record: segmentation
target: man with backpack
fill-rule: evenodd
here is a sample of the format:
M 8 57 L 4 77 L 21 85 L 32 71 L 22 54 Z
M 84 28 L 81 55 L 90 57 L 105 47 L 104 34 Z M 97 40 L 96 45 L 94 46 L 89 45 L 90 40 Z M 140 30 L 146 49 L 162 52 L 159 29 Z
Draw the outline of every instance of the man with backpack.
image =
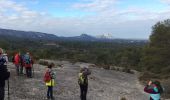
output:
M 48 87 L 47 94 L 47 99 L 49 99 L 54 100 L 53 93 L 53 88 L 55 83 L 54 78 L 55 80 L 55 74 L 52 69 L 52 67 L 55 65 L 52 63 L 50 64 L 49 64 L 45 72 L 44 79 L 44 81 L 47 87 Z
M 26 71 L 26 73 L 27 77 L 32 78 L 32 60 L 29 52 L 27 52 L 24 56 L 24 63 Z
M 3 54 L 3 51 L 0 47 L 0 100 L 4 100 L 5 90 L 5 80 L 9 80 L 8 79 L 10 76 L 10 72 L 8 72 L 7 67 L 5 64 L 6 62 L 6 58 Z
M 78 76 L 78 83 L 80 87 L 80 96 L 81 100 L 86 100 L 87 93 L 88 89 L 88 75 L 92 74 L 91 73 L 89 69 L 87 68 L 89 67 L 83 66 L 82 65 Z

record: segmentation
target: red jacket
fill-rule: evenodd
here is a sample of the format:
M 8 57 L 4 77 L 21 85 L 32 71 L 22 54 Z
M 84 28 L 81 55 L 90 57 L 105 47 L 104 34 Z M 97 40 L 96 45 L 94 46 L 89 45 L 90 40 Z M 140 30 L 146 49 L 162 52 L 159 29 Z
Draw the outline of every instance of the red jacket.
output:
M 20 55 L 18 54 L 16 54 L 14 58 L 14 63 L 15 65 L 19 65 L 20 63 Z

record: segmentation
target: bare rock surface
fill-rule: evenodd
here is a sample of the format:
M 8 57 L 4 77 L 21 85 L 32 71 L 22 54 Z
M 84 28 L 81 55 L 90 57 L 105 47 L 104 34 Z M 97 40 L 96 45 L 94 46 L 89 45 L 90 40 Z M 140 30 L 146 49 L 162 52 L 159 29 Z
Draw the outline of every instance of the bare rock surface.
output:
M 119 100 L 123 97 L 124 97 L 128 100 L 148 100 L 148 95 L 143 92 L 143 86 L 140 85 L 137 78 L 137 75 L 118 72 L 110 70 L 106 70 L 98 68 L 90 67 L 92 73 L 89 77 L 89 84 L 87 100 Z M 16 75 L 14 65 L 10 64 L 9 64 L 8 68 L 9 68 L 11 73 L 10 82 L 10 100 L 46 100 L 46 93 L 47 89 L 43 81 L 43 77 L 46 66 L 44 66 L 36 64 L 34 66 L 34 77 L 32 78 L 27 78 L 25 75 L 19 76 Z M 55 100 L 80 100 L 79 95 L 79 86 L 77 81 L 79 69 L 79 65 L 84 64 L 86 63 L 77 63 L 73 64 L 66 61 L 56 61 L 56 63 L 62 65 L 62 67 L 56 68 L 58 67 L 53 68 L 56 73 L 56 85 L 54 88 L 54 94 Z M 6 99 L 4 100 L 8 100 L 7 98 L 8 96 L 6 91 Z

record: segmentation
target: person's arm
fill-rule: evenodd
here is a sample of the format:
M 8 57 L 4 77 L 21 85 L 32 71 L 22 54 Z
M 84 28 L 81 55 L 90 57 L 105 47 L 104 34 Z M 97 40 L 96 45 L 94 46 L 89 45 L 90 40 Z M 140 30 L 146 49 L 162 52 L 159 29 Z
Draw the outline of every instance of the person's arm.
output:
M 155 91 L 156 86 L 152 84 L 152 80 L 151 82 L 150 80 L 144 89 L 145 92 L 148 93 L 153 94 L 157 94 L 159 92 Z

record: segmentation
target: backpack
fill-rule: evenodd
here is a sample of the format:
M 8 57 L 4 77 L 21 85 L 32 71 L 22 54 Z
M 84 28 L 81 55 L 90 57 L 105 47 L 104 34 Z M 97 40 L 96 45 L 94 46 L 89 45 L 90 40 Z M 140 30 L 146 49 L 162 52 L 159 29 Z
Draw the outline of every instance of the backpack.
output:
M 78 83 L 79 85 L 83 85 L 87 84 L 87 77 L 84 77 L 86 76 L 82 73 L 79 73 Z
M 26 64 L 30 64 L 31 62 L 30 56 L 29 55 L 25 55 L 24 57 L 24 61 Z
M 52 79 L 49 71 L 46 71 L 45 75 L 44 76 L 44 82 L 48 82 Z
M 4 64 L 6 61 L 3 56 L 0 56 L 0 65 L 4 65 Z

